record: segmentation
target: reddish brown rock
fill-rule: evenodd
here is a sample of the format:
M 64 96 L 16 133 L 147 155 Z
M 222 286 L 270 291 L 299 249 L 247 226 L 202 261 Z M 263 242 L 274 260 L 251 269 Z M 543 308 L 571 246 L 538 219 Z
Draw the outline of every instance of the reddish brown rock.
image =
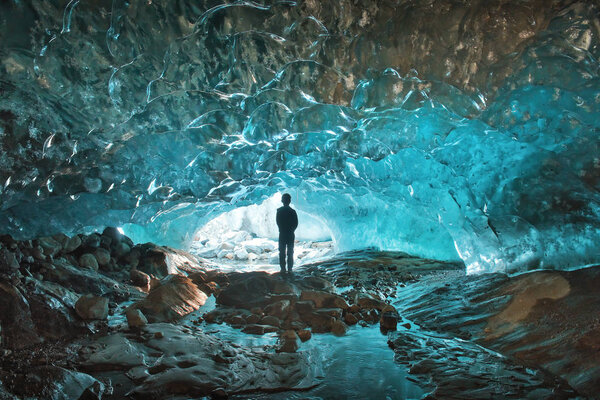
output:
M 349 325 L 355 325 L 357 322 L 358 324 L 358 319 L 355 314 L 351 313 L 346 313 L 344 316 L 344 322 Z
M 382 310 L 388 305 L 383 300 L 378 299 L 371 295 L 364 293 L 358 293 L 355 298 L 355 303 L 362 309 L 369 309 L 367 310 L 373 309 Z
M 290 310 L 290 306 L 291 302 L 288 300 L 280 300 L 268 305 L 264 309 L 265 314 L 274 316 L 280 319 L 285 319 L 288 315 Z
M 156 322 L 173 321 L 178 319 L 201 307 L 205 302 L 207 298 L 206 294 L 198 289 L 189 278 L 178 275 L 173 275 L 161 281 L 161 285 L 151 290 L 145 299 L 132 305 L 131 308 L 141 309 L 150 322 Z
M 312 336 L 312 335 L 311 331 L 307 329 L 302 329 L 304 330 L 298 330 L 297 333 L 298 336 L 302 342 L 308 341 Z
M 339 336 L 344 336 L 346 333 L 348 328 L 342 321 L 338 319 L 334 319 L 332 322 L 331 331 L 334 335 Z
M 349 307 L 345 299 L 338 295 L 331 293 L 320 291 L 305 290 L 301 293 L 300 300 L 305 301 L 311 301 L 315 304 L 316 308 L 340 308 L 344 310 Z
M 297 351 L 299 347 L 300 340 L 297 334 L 294 330 L 286 330 L 280 334 L 279 340 L 279 344 L 276 352 L 281 352 L 292 353 Z
M 149 291 L 150 289 L 150 283 L 151 279 L 149 275 L 145 273 L 134 268 L 133 267 L 130 271 L 130 278 L 134 286 L 140 287 L 141 288 L 145 291 Z

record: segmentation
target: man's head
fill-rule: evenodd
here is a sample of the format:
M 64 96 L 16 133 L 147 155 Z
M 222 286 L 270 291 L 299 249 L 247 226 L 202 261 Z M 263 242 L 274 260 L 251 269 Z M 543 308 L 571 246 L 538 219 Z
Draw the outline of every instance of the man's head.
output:
M 291 203 L 291 195 L 287 193 L 284 193 L 281 199 L 283 204 L 287 206 L 288 205 Z

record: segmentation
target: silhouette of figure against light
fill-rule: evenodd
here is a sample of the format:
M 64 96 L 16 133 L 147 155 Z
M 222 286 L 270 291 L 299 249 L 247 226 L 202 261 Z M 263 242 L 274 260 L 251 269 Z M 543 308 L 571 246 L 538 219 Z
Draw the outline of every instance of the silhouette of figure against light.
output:
M 291 202 L 291 195 L 287 193 L 282 195 L 282 200 L 283 206 L 277 209 L 276 220 L 279 230 L 279 257 L 281 273 L 286 273 L 286 249 L 287 251 L 287 271 L 291 273 L 293 266 L 293 251 L 295 236 L 294 232 L 298 225 L 298 220 L 296 211 L 289 206 Z

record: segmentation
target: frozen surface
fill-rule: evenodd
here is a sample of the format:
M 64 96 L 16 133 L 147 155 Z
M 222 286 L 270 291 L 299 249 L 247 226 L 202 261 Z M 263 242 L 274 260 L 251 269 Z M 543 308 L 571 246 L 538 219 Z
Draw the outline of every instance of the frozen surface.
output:
M 524 270 L 538 266 L 566 268 L 600 261 L 600 156 L 599 145 L 600 113 L 598 5 L 585 1 L 441 1 L 233 2 L 221 5 L 213 1 L 11 1 L 0 4 L 0 231 L 22 238 L 53 233 L 88 231 L 109 225 L 120 226 L 136 240 L 188 247 L 199 229 L 217 216 L 243 206 L 257 205 L 285 190 L 290 192 L 297 209 L 318 219 L 341 251 L 370 246 L 448 260 L 464 259 L 469 272 Z

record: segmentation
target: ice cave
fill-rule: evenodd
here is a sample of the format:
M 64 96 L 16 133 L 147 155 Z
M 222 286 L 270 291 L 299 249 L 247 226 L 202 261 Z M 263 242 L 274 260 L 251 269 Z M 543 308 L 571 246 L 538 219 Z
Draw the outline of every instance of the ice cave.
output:
M 0 399 L 478 399 L 592 399 L 600 397 L 600 36 L 600 2 L 592 0 L 2 0 L 0 8 Z

